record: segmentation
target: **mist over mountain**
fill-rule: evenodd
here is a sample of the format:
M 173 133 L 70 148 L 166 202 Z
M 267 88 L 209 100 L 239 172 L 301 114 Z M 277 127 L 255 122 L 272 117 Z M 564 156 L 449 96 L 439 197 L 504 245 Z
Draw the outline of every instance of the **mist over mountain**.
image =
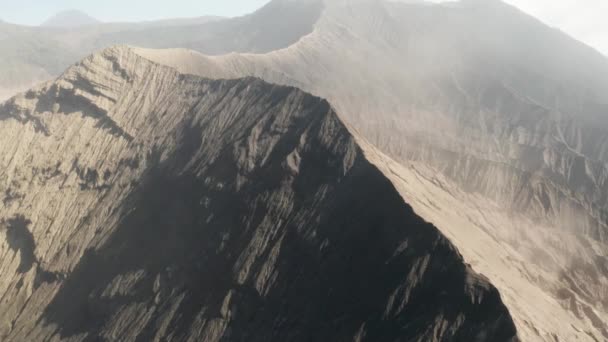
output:
M 0 48 L 0 100 L 5 99 L 38 83 L 58 76 L 64 69 L 91 53 L 116 44 L 126 44 L 154 48 L 168 48 L 179 47 L 193 49 L 210 54 L 222 54 L 230 52 L 243 52 L 262 53 L 286 47 L 295 42 L 302 36 L 312 31 L 312 27 L 321 12 L 322 4 L 318 1 L 295 1 L 275 0 L 254 13 L 241 17 L 224 19 L 212 16 L 197 18 L 163 20 L 138 23 L 109 23 L 81 26 L 75 29 L 73 26 L 57 25 L 51 29 L 47 27 L 25 27 L 17 25 L 0 23 L 0 37 L 2 41 Z M 68 23 L 71 19 L 60 16 L 59 21 Z
M 602 341 L 608 338 L 608 60 L 597 51 L 501 1 L 465 1 L 436 4 L 410 1 L 336 0 L 277 0 L 241 18 L 98 25 L 94 29 L 45 31 L 0 23 L 0 35 L 7 43 L 0 57 L 0 83 L 8 96 L 18 87 L 62 75 L 6 101 L 0 108 L 1 147 L 0 193 L 6 194 L 0 206 L 6 241 L 0 245 L 3 295 L 1 339 L 14 340 L 186 340 L 520 341 Z M 95 53 L 63 71 L 73 62 L 98 49 Z

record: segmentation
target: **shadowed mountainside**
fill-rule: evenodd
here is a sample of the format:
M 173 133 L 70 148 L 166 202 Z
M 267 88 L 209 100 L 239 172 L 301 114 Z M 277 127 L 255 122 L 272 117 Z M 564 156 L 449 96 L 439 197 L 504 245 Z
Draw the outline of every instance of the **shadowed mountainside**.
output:
M 389 177 L 415 211 L 437 226 L 459 249 L 466 261 L 498 287 L 522 338 L 527 341 L 581 340 L 590 341 L 608 339 L 607 198 L 607 123 L 608 63 L 603 55 L 499 1 L 463 1 L 435 5 L 418 2 L 406 3 L 366 0 L 275 1 L 251 16 L 190 27 L 191 31 L 174 28 L 166 32 L 188 32 L 178 45 L 198 49 L 213 56 L 186 50 L 135 50 L 146 59 L 168 65 L 183 73 L 215 78 L 258 77 L 272 83 L 294 86 L 329 100 L 350 126 L 382 151 L 371 148 L 367 157 Z M 130 29 L 98 33 L 90 48 L 112 43 L 124 36 L 133 44 L 163 47 L 156 35 L 177 46 L 177 42 L 161 29 L 141 25 L 132 35 Z M 99 126 L 130 141 L 137 136 L 123 124 L 93 107 L 85 115 L 99 119 Z M 49 51 L 57 51 L 55 42 L 91 42 L 87 33 L 81 36 L 37 36 Z M 46 67 L 28 69 L 39 78 L 60 72 L 66 64 L 59 53 L 51 61 L 56 71 L 48 73 Z M 103 172 L 75 165 L 82 179 L 102 179 Z M 49 127 L 26 112 L 18 120 L 31 120 L 42 133 Z M 103 182 L 91 184 L 83 180 L 81 187 L 105 187 Z M 77 108 L 90 104 L 70 95 Z M 29 50 L 23 56 L 42 56 Z M 21 194 L 13 192 L 6 198 L 18 198 Z M 292 21 L 299 24 L 286 31 Z M 114 89 L 112 84 L 100 94 Z
M 255 76 L 274 83 L 292 85 L 328 99 L 349 124 L 386 155 L 402 164 L 407 182 L 401 189 L 409 203 L 451 237 L 463 233 L 457 248 L 501 290 L 519 328 L 526 340 L 553 341 L 555 337 L 566 340 L 601 340 L 608 337 L 608 274 L 603 266 L 608 259 L 607 184 L 608 99 L 608 61 L 603 55 L 500 1 L 466 1 L 441 4 L 405 3 L 359 0 L 325 1 L 325 8 L 313 32 L 287 48 L 263 54 L 233 54 L 209 57 L 187 50 L 138 50 L 142 56 L 188 73 L 217 78 Z M 428 204 L 420 198 L 435 198 L 432 202 L 451 203 L 472 202 L 453 215 L 453 208 Z
M 33 253 L 37 263 L 27 270 L 23 269 L 23 256 L 8 239 L 1 242 L 0 333 L 3 341 L 70 339 L 214 341 L 227 340 L 343 340 L 516 341 L 515 327 L 496 289 L 483 277 L 474 273 L 447 239 L 413 212 L 386 177 L 364 157 L 372 148 L 362 149 L 326 101 L 293 88 L 273 85 L 251 78 L 220 82 L 181 74 L 174 70 L 145 60 L 127 48 L 112 48 L 90 57 L 70 69 L 57 80 L 13 98 L 0 107 L 1 152 L 0 191 L 8 195 L 1 210 L 5 222 L 22 223 L 18 231 L 26 230 L 28 255 Z M 8 227 L 7 239 L 15 235 L 14 225 Z

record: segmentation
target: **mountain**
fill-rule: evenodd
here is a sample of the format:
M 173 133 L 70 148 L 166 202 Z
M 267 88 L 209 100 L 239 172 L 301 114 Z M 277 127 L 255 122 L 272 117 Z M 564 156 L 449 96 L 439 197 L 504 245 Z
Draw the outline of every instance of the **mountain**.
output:
M 51 17 L 41 24 L 42 27 L 51 28 L 55 28 L 59 27 L 64 28 L 80 28 L 86 26 L 96 25 L 100 23 L 98 20 L 92 17 L 87 14 L 77 10 L 68 10 L 56 14 Z
M 73 27 L 25 27 L 0 23 L 0 75 L 10 75 L 6 77 L 0 76 L 0 101 L 5 99 L 42 81 L 49 80 L 57 76 L 70 65 L 77 62 L 91 53 L 118 44 L 127 44 L 152 48 L 170 48 L 179 47 L 192 49 L 209 54 L 222 54 L 230 52 L 241 52 L 264 53 L 289 46 L 311 31 L 323 7 L 321 1 L 312 0 L 300 1 L 274 0 L 256 12 L 242 17 L 230 18 L 205 17 L 190 19 L 176 19 L 137 23 L 110 23 Z M 62 22 L 75 22 L 65 18 L 61 15 Z
M 608 138 L 608 123 L 604 113 L 608 112 L 608 60 L 596 51 L 500 1 L 467 1 L 434 5 L 375 1 L 328 1 L 312 32 L 287 48 L 263 54 L 230 54 L 223 56 L 206 56 L 192 51 L 176 49 L 162 51 L 141 49 L 137 52 L 154 61 L 171 65 L 185 73 L 215 78 L 259 77 L 269 82 L 295 86 L 327 99 L 353 128 L 382 151 L 377 157 L 385 162 L 379 166 L 392 180 L 415 210 L 449 236 L 473 267 L 488 277 L 502 293 L 523 339 L 528 341 L 577 340 L 602 340 L 608 338 L 608 255 L 606 142 Z
M 107 33 L 97 38 L 95 48 L 102 48 L 117 44 L 127 44 L 141 47 L 158 48 L 169 48 L 179 47 L 191 49 L 211 55 L 219 55 L 232 52 L 263 53 L 288 47 L 313 30 L 313 26 L 321 13 L 323 6 L 322 2 L 318 0 L 291 1 L 287 0 L 275 0 L 251 14 L 241 17 L 213 21 L 202 25 L 175 25 L 169 28 L 165 27 L 150 28 L 144 32 L 135 30 Z
M 213 80 L 187 75 L 143 58 L 127 47 L 105 49 L 70 68 L 58 79 L 6 101 L 0 108 L 1 156 L 2 225 L 0 302 L 0 336 L 3 341 L 46 340 L 223 340 L 277 341 L 292 340 L 426 340 L 506 341 L 517 340 L 515 326 L 496 289 L 483 277 L 476 274 L 439 230 L 416 215 L 384 174 L 366 158 L 374 149 L 353 135 L 326 101 L 290 87 L 272 85 L 257 79 Z
M 0 78 L 0 102 L 20 91 L 25 91 L 35 83 L 47 81 L 59 75 L 68 66 L 73 63 L 73 51 L 65 47 L 54 39 L 53 35 L 46 30 L 21 26 L 0 22 Z
M 499 291 L 522 341 L 600 341 L 608 339 L 608 267 L 606 166 L 608 62 L 600 53 L 500 1 L 465 1 L 440 4 L 363 0 L 289 1 L 276 0 L 252 15 L 173 30 L 171 35 L 140 27 L 137 34 L 102 33 L 91 36 L 86 32 L 52 36 L 34 35 L 20 27 L 10 26 L 5 36 L 37 37 L 53 51 L 83 51 L 129 38 L 125 43 L 160 48 L 169 46 L 190 48 L 165 50 L 137 48 L 129 49 L 144 60 L 191 75 L 211 79 L 241 80 L 253 76 L 274 84 L 293 86 L 328 100 L 356 138 L 365 156 L 390 182 L 416 213 L 439 229 L 474 270 L 484 275 Z M 138 104 L 125 107 L 122 120 L 101 120 L 100 126 L 129 139 L 137 136 L 123 122 L 131 122 L 133 108 L 150 109 L 157 97 L 143 91 L 126 95 Z M 119 94 L 103 98 L 108 91 L 122 94 L 122 83 L 94 82 L 83 82 L 102 103 L 111 103 Z M 27 110 L 16 116 L 21 121 L 32 121 L 43 133 L 48 125 Z M 78 97 L 66 101 L 77 109 L 90 108 L 90 103 Z M 23 49 L 10 49 L 6 51 L 25 51 L 16 61 L 28 60 L 22 56 L 46 56 Z M 89 157 L 91 165 L 105 158 L 106 150 Z M 36 99 L 41 96 L 36 91 L 22 95 L 19 99 Z M 80 130 L 72 127 L 65 136 L 81 137 Z M 189 32 L 184 39 L 171 40 L 177 32 Z M 6 161 L 28 160 L 7 154 Z M 31 246 L 36 239 L 26 238 L 24 244 Z M 287 31 L 289 21 L 300 23 Z M 49 222 L 36 223 L 44 228 Z M 120 76 L 121 67 L 113 71 Z

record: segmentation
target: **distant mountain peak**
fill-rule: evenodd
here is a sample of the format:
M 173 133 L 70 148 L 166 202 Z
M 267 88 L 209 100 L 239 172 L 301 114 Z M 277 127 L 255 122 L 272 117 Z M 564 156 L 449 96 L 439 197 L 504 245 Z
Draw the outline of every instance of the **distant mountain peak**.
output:
M 57 13 L 45 21 L 41 26 L 46 27 L 76 27 L 94 25 L 100 23 L 98 20 L 81 11 L 77 10 L 68 10 Z
M 464 4 L 480 6 L 487 6 L 499 4 L 502 4 L 505 3 L 501 0 L 460 0 L 461 3 Z

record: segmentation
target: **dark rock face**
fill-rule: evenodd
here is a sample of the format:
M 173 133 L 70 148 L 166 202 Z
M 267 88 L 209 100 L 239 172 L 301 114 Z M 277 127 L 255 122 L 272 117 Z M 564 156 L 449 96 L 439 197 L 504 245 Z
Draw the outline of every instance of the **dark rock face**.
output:
M 86 253 L 48 308 L 44 316 L 50 323 L 57 323 L 64 338 L 79 333 L 100 334 L 116 313 L 134 303 L 141 303 L 150 309 L 146 324 L 135 332 L 130 324 L 118 336 L 137 336 L 146 340 L 160 336 L 159 325 L 170 322 L 166 334 L 180 339 L 195 338 L 211 339 L 211 331 L 201 328 L 202 321 L 224 331 L 223 336 L 231 340 L 348 340 L 358 334 L 369 341 L 439 337 L 443 340 L 507 340 L 514 336 L 514 329 L 496 291 L 479 279 L 469 284 L 469 271 L 451 245 L 430 225 L 425 223 L 408 208 L 381 173 L 359 157 L 347 175 L 341 177 L 341 167 L 333 174 L 322 165 L 336 160 L 336 156 L 313 145 L 301 158 L 302 166 L 296 179 L 272 162 L 249 176 L 248 184 L 235 189 L 236 170 L 232 161 L 221 160 L 209 166 L 203 177 L 196 176 L 171 159 L 153 168 L 126 202 L 131 211 L 104 245 L 96 251 Z M 103 290 L 119 275 L 145 270 L 145 274 L 128 293 L 106 297 Z M 220 190 L 203 182 L 209 176 L 227 185 Z M 176 152 L 179 159 L 194 152 L 188 147 Z M 446 328 L 435 326 L 438 319 Z
M 515 326 L 495 287 L 468 267 L 454 247 L 430 224 L 417 217 L 384 175 L 367 160 L 363 150 L 326 102 L 293 88 L 270 85 L 256 79 L 213 81 L 185 75 L 142 59 L 126 48 L 115 48 L 92 57 L 67 72 L 53 87 L 72 90 L 110 118 L 134 139 L 128 139 L 96 124 L 101 117 L 89 115 L 90 105 L 62 113 L 61 96 L 53 98 L 45 87 L 7 103 L 2 109 L 1 131 L 20 125 L 24 141 L 37 138 L 29 150 L 6 148 L 22 163 L 0 177 L 24 178 L 13 190 L 24 195 L 2 211 L 8 214 L 26 206 L 34 208 L 29 214 L 31 237 L 39 263 L 50 269 L 43 281 L 30 286 L 35 268 L 19 276 L 19 267 L 5 258 L 2 267 L 16 272 L 2 292 L 14 298 L 0 304 L 3 341 L 60 339 L 65 340 L 281 341 L 336 340 L 373 341 L 509 341 L 517 339 Z M 40 174 L 27 173 L 33 168 L 54 170 L 55 177 L 40 178 Z M 36 112 L 40 95 L 56 111 Z M 98 87 L 92 93 L 78 86 L 84 76 Z M 38 154 L 55 143 L 65 147 L 60 154 Z M 62 137 L 79 126 L 78 136 Z M 113 61 L 118 61 L 123 72 L 114 72 Z M 47 135 L 34 126 L 45 126 Z

